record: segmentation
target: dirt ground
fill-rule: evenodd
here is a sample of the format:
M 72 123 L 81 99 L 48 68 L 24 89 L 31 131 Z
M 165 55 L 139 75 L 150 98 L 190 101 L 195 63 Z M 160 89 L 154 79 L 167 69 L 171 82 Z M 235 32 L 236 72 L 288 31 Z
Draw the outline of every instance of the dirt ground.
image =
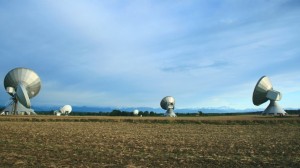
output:
M 45 120 L 41 122 L 25 121 L 0 121 L 0 167 L 248 167 L 300 167 L 300 126 L 297 122 L 294 124 L 287 123 L 245 124 L 206 124 L 171 122 L 162 123 L 140 122 L 115 122 L 111 121 L 99 122 L 62 121 L 56 122 Z

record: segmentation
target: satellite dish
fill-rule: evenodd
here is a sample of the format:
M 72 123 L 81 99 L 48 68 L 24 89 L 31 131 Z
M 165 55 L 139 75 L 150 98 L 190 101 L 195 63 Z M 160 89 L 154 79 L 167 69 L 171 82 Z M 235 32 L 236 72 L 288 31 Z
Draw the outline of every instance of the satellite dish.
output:
M 138 109 L 134 109 L 136 110 L 133 110 L 133 115 L 137 116 L 139 114 L 139 110 Z
M 163 98 L 160 103 L 161 108 L 164 108 L 162 109 L 167 110 L 165 114 L 165 116 L 172 117 L 176 117 L 176 114 L 174 113 L 175 105 L 175 99 L 171 96 L 167 96 Z
M 68 115 L 72 112 L 72 108 L 71 105 L 64 105 L 66 106 L 61 107 L 59 111 L 60 111 L 61 114 Z
M 33 110 L 29 108 L 31 107 L 30 99 L 36 96 L 39 92 L 41 88 L 41 81 L 39 77 L 33 70 L 26 68 L 15 68 L 8 72 L 4 79 L 4 87 L 8 94 L 12 96 L 12 98 L 13 102 L 8 106 L 12 106 L 13 107 L 8 107 L 3 110 L 11 109 L 7 111 L 11 114 L 18 114 L 22 112 L 22 113 L 31 114 L 35 114 Z M 18 106 L 18 105 L 19 102 L 25 108 Z
M 282 95 L 279 91 L 273 90 L 273 87 L 270 80 L 267 76 L 262 76 L 258 81 L 254 89 L 252 100 L 254 105 L 258 106 L 264 103 L 269 100 L 270 100 L 270 103 L 268 107 L 264 110 L 263 115 L 271 114 L 278 115 L 284 115 L 288 114 L 275 102 L 281 100 L 282 96 Z

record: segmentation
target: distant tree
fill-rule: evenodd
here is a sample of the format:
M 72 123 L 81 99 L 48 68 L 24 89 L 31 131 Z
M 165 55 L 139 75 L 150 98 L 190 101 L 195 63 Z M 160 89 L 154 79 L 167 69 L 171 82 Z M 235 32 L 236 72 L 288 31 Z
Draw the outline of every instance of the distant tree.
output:
M 130 116 L 131 114 L 131 112 L 123 111 L 121 112 L 121 116 Z
M 143 115 L 144 116 L 149 116 L 149 112 L 147 111 L 145 111 Z
M 111 113 L 107 112 L 103 112 L 99 111 L 98 115 L 101 116 L 107 116 Z
M 148 114 L 151 116 L 155 116 L 156 114 L 152 111 Z
M 119 110 L 113 110 L 110 114 L 110 116 L 120 116 L 121 115 L 121 111 Z

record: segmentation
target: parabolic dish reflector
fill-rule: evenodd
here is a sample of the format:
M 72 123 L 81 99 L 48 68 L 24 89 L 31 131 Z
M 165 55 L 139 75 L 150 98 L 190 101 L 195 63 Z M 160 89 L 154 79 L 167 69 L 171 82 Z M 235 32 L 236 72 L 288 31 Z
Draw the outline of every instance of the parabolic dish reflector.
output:
M 19 102 L 23 105 L 28 108 L 30 108 L 30 106 L 31 106 L 29 97 L 27 93 L 27 91 L 23 84 L 21 83 L 20 83 L 17 88 L 17 90 L 16 95 Z
M 163 98 L 160 103 L 161 107 L 165 110 L 168 110 L 170 108 L 174 109 L 175 107 L 175 99 L 171 96 L 167 96 Z
M 260 105 L 264 103 L 268 100 L 266 96 L 269 90 L 273 90 L 273 87 L 270 81 L 270 79 L 266 76 L 264 76 L 260 78 L 256 85 L 254 89 L 252 100 L 253 100 L 253 104 L 258 106 L 259 105 Z
M 139 110 L 135 109 L 134 111 L 133 109 L 133 115 L 138 115 L 139 114 Z
M 72 112 L 72 106 L 70 105 L 66 105 L 60 108 L 60 112 L 63 114 L 68 114 Z
M 8 87 L 13 87 L 16 91 L 17 89 L 19 84 L 22 83 L 27 92 L 28 97 L 31 98 L 37 95 L 39 92 L 41 88 L 41 81 L 39 77 L 33 70 L 26 68 L 15 68 L 7 73 L 4 80 L 4 85 L 5 89 Z M 13 96 L 10 92 L 9 94 Z

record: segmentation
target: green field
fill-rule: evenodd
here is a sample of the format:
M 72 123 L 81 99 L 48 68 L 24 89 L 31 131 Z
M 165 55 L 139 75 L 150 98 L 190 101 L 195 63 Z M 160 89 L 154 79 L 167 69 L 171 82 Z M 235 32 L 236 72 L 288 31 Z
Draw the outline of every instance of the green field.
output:
M 204 117 L 181 117 L 175 118 L 153 117 L 80 117 L 70 116 L 66 117 L 50 116 L 0 116 L 0 167 L 300 167 L 300 117 L 295 116 L 280 118 L 257 116 L 226 116 Z

